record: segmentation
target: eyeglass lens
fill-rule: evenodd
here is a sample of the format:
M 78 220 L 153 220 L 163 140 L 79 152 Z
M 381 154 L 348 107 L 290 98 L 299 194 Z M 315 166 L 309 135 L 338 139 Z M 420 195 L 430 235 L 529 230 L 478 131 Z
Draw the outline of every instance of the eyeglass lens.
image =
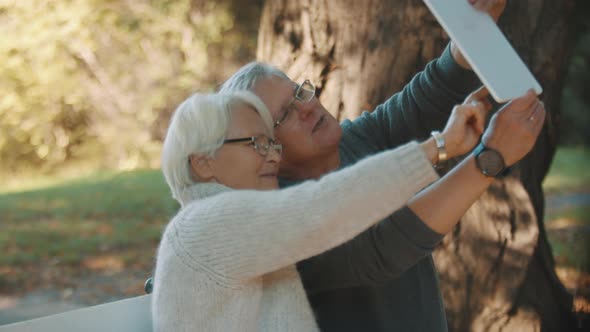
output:
M 297 92 L 296 99 L 297 99 L 303 102 L 307 102 L 311 100 L 313 97 L 315 93 L 315 87 L 308 79 L 301 84 L 297 90 Z
M 282 151 L 282 146 L 279 144 L 277 144 L 272 140 L 265 136 L 261 135 L 262 136 L 257 136 L 254 140 L 255 150 L 256 148 L 257 152 L 263 156 L 267 155 L 270 148 L 272 148 L 277 152 L 280 154 Z

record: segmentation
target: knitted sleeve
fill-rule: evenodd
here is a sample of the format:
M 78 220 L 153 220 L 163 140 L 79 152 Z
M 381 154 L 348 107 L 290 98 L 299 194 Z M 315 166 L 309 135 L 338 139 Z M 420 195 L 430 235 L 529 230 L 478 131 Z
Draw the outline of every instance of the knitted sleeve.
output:
M 375 287 L 396 278 L 414 266 L 423 258 L 430 255 L 443 236 L 429 228 L 409 207 L 405 206 L 391 215 L 374 225 L 351 240 L 323 253 L 298 262 L 297 267 L 308 295 L 313 295 L 322 291 L 354 287 L 370 286 Z
M 378 150 L 390 149 L 414 139 L 423 139 L 429 136 L 431 131 L 443 128 L 454 106 L 463 102 L 467 95 L 482 84 L 472 71 L 462 68 L 454 61 L 449 46 L 445 50 L 441 57 L 429 63 L 422 72 L 418 73 L 402 91 L 394 95 L 370 113 L 366 112 L 353 121 L 343 121 L 343 128 L 351 134 L 368 143 Z
M 268 191 L 234 190 L 189 204 L 174 218 L 167 231 L 172 238 L 177 253 L 187 265 L 207 271 L 224 282 L 241 281 L 271 272 L 334 247 L 350 239 L 399 208 L 420 189 L 438 178 L 418 143 L 412 142 L 395 149 L 367 158 L 352 166 L 325 176 L 317 181 L 308 181 L 288 189 Z

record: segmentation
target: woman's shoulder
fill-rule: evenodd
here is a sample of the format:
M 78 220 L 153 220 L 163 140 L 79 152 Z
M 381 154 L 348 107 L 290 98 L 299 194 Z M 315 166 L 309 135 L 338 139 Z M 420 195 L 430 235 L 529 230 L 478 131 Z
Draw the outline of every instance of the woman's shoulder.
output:
M 217 183 L 197 183 L 186 188 L 180 193 L 180 197 L 178 199 L 182 207 L 184 207 L 192 203 L 192 202 L 204 200 L 210 197 L 213 197 L 227 192 L 231 192 L 233 189 L 221 184 Z

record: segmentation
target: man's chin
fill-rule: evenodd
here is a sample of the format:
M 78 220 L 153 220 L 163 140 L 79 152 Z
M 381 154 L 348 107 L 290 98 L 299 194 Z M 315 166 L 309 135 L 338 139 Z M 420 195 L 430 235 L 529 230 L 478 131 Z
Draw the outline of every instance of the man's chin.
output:
M 325 119 L 326 123 L 322 124 L 318 129 L 313 135 L 314 141 L 320 146 L 332 146 L 332 145 L 337 147 L 339 143 L 342 136 L 342 129 L 335 119 L 333 118 L 329 120 Z

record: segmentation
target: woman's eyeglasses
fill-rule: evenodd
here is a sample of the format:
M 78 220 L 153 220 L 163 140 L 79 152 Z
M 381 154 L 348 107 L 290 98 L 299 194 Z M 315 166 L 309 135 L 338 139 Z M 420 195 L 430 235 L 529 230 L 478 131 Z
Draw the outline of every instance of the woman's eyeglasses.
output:
M 224 144 L 228 143 L 245 142 L 249 141 L 256 151 L 262 156 L 267 156 L 269 151 L 271 148 L 281 156 L 282 150 L 282 145 L 278 143 L 264 135 L 258 135 L 260 136 L 255 136 L 243 138 L 237 138 L 224 140 Z

